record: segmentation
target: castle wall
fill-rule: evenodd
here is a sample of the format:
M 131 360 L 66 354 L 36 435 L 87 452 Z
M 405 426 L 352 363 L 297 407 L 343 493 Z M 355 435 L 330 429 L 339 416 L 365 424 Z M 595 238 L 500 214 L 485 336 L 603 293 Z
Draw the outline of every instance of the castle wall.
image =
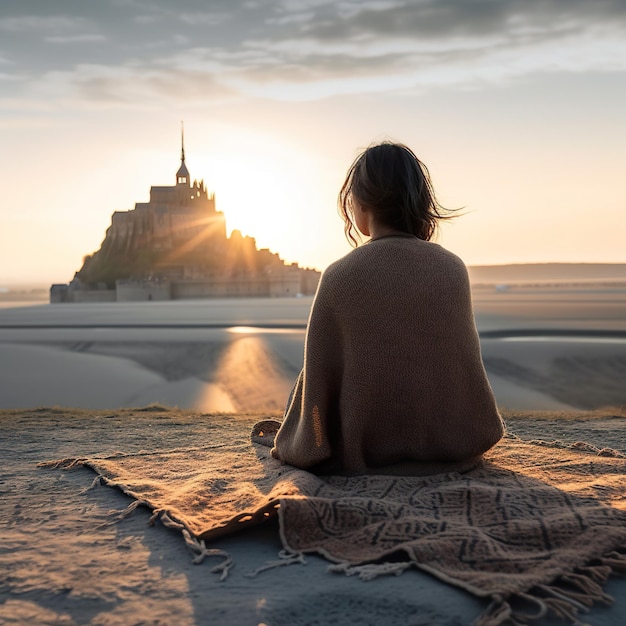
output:
M 71 299 L 70 301 L 78 303 L 95 303 L 116 302 L 116 290 L 102 289 L 93 290 L 85 289 L 77 289 L 75 290 L 71 290 Z
M 50 289 L 50 303 L 60 303 L 69 302 L 69 286 L 66 284 L 53 284 Z
M 304 295 L 315 295 L 321 275 L 319 271 L 307 268 L 300 270 L 301 293 Z
M 229 278 L 217 277 L 194 280 L 117 280 L 115 290 L 99 289 L 68 289 L 68 285 L 53 285 L 50 292 L 50 303 L 71 302 L 96 303 L 105 302 L 166 301 L 170 300 L 242 297 L 293 297 L 307 293 L 302 281 L 306 274 L 302 269 L 297 271 L 286 271 L 267 276 L 257 277 L 239 277 Z
M 232 297 L 266 297 L 270 295 L 269 282 L 267 278 L 244 279 L 230 278 L 217 278 L 201 280 L 174 282 L 172 285 L 172 299 L 186 299 Z
M 165 301 L 171 299 L 171 283 L 165 282 L 118 280 L 116 283 L 116 298 L 118 302 L 143 301 Z
M 301 283 L 299 273 L 293 272 L 289 272 L 282 275 L 275 276 L 271 276 L 269 282 L 269 297 L 292 297 L 302 293 L 301 288 Z

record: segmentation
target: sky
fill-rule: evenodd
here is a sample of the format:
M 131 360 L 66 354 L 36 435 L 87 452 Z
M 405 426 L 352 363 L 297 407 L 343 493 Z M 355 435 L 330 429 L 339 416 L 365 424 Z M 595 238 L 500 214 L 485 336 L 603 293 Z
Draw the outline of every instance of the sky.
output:
M 534 262 L 626 262 L 626 0 L 179 0 L 0 0 L 0 284 L 68 282 L 81 265 L 83 256 L 99 249 L 114 210 L 128 210 L 148 200 L 150 185 L 173 185 L 180 162 L 180 124 L 184 121 L 186 162 L 191 178 L 203 179 L 226 217 L 228 231 L 237 228 L 287 261 L 321 269 L 349 251 L 335 199 L 349 165 L 364 147 L 386 139 L 406 143 L 429 168 L 439 200 L 449 208 L 462 208 L 462 216 L 442 227 L 438 241 L 471 265 Z

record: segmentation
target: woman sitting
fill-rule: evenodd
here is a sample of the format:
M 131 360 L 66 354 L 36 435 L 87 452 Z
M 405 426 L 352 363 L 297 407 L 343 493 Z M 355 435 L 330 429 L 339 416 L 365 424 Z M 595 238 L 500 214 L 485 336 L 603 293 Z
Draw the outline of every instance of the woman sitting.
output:
M 439 221 L 450 217 L 436 200 L 426 166 L 404 145 L 385 143 L 368 148 L 351 166 L 338 197 L 347 236 L 356 249 L 329 266 L 322 275 L 309 317 L 304 354 L 304 367 L 297 380 L 271 455 L 292 465 L 319 473 L 426 473 L 471 469 L 503 435 L 503 425 L 483 366 L 473 313 L 467 269 L 458 257 L 431 241 Z M 359 247 L 356 229 L 371 240 Z

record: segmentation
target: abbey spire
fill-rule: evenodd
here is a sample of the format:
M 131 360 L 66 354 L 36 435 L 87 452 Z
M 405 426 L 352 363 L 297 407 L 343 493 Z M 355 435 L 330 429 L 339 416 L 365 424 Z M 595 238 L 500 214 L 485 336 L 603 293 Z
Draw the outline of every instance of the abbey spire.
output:
M 182 185 L 189 186 L 189 173 L 185 164 L 184 137 L 184 126 L 181 120 L 181 164 L 176 174 L 176 182 L 177 186 Z

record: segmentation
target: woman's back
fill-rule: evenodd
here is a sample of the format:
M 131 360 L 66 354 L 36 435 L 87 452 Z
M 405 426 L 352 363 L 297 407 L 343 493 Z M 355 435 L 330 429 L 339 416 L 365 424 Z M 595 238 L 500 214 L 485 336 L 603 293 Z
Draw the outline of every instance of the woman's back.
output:
M 353 162 L 339 195 L 339 206 L 348 239 L 357 247 L 361 234 L 372 239 L 330 266 L 323 274 L 311 312 L 305 345 L 304 367 L 298 379 L 271 454 L 298 467 L 344 472 L 387 471 L 407 462 L 420 463 L 435 471 L 445 469 L 443 463 L 474 461 L 501 438 L 504 429 L 483 367 L 474 320 L 466 268 L 459 258 L 430 241 L 440 220 L 451 218 L 435 198 L 428 171 L 411 150 L 400 144 L 384 143 L 367 149 Z
M 304 450 L 310 450 L 312 465 L 331 459 L 346 472 L 360 472 L 408 461 L 457 461 L 480 455 L 502 437 L 502 426 L 482 363 L 473 316 L 466 269 L 459 258 L 439 246 L 413 237 L 391 236 L 369 242 L 331 265 L 324 273 L 312 311 L 305 353 L 305 371 L 276 442 L 276 455 L 286 461 L 302 466 Z M 298 433 L 290 432 L 290 420 Z

